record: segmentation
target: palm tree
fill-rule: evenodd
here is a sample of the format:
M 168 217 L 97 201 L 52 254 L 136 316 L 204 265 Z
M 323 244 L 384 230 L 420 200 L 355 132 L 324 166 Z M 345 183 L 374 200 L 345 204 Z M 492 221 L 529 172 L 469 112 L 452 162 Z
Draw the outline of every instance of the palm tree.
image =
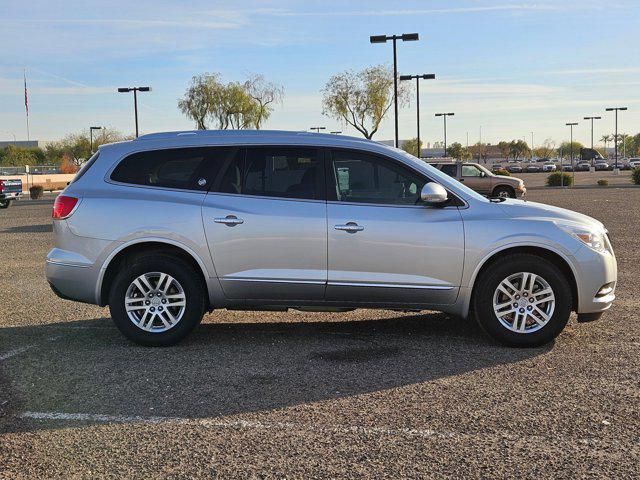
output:
M 605 143 L 605 155 L 607 152 L 608 142 L 612 140 L 613 139 L 613 135 L 610 135 L 606 134 L 602 136 L 600 140 Z

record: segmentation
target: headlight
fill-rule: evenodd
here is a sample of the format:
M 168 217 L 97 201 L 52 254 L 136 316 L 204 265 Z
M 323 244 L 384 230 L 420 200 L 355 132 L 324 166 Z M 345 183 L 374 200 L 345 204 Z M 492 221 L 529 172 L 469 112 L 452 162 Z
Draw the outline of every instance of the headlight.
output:
M 606 232 L 601 230 L 593 230 L 583 226 L 564 224 L 557 224 L 560 228 L 592 249 L 601 253 L 611 253 L 611 247 L 606 237 Z

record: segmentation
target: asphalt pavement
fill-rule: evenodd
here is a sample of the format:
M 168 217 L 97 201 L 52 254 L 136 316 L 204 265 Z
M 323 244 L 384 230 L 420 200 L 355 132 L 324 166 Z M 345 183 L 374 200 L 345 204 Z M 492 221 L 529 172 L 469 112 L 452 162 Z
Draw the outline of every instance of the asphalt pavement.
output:
M 616 304 L 598 323 L 576 324 L 575 315 L 554 344 L 535 349 L 512 349 L 496 345 L 473 323 L 434 312 L 408 313 L 362 310 L 346 313 L 213 312 L 183 343 L 171 348 L 144 348 L 129 343 L 113 326 L 106 309 L 62 300 L 53 295 L 44 278 L 44 257 L 52 245 L 51 198 L 39 202 L 22 201 L 0 212 L 0 478 L 444 478 L 638 478 L 640 459 L 640 319 L 637 296 L 640 287 L 640 189 L 532 190 L 527 198 L 580 211 L 603 221 L 610 230 L 620 269 Z

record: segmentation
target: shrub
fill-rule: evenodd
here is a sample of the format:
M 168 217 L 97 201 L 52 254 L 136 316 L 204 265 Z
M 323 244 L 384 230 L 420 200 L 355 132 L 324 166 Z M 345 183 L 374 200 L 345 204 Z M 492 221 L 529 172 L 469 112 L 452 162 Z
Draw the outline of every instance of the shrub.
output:
M 504 169 L 500 168 L 502 169 L 499 169 L 494 172 L 496 175 L 511 176 L 511 174 L 508 170 Z
M 55 182 L 47 181 L 45 182 L 46 183 L 35 185 L 40 187 L 45 191 L 51 192 L 65 189 L 69 182 Z
M 41 185 L 35 185 L 31 187 L 30 186 L 29 192 L 30 190 L 30 195 L 31 199 L 38 199 L 42 197 L 44 189 Z
M 637 168 L 634 168 L 631 175 L 633 183 L 637 185 L 640 185 L 640 167 L 635 167 Z
M 608 186 L 609 184 L 608 180 L 606 179 L 599 179 L 597 182 L 598 185 L 601 186 Z
M 554 172 L 548 176 L 546 182 L 547 186 L 571 186 L 573 183 L 573 179 L 572 175 L 566 172 Z

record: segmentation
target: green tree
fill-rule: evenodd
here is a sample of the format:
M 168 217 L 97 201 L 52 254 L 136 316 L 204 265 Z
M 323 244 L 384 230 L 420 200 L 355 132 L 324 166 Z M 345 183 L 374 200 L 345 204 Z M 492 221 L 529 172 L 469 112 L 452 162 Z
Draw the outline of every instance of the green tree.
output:
M 574 141 L 572 145 L 569 141 L 564 141 L 557 150 L 559 155 L 563 158 L 570 159 L 571 157 L 571 151 L 573 151 L 574 158 L 578 158 L 580 154 L 580 150 L 584 146 L 579 142 Z
M 505 141 L 500 141 L 497 145 L 498 148 L 501 154 L 502 158 L 507 159 L 509 158 L 510 152 L 510 143 Z
M 34 165 L 38 164 L 38 157 L 35 152 L 34 149 L 17 147 L 13 145 L 10 145 L 0 150 L 0 165 L 7 166 L 17 166 Z
M 447 147 L 447 152 L 448 156 L 452 157 L 459 160 L 463 158 L 464 157 L 465 149 L 459 142 L 455 142 L 453 143 Z
M 76 167 L 80 166 L 92 155 L 89 132 L 83 131 L 78 133 L 68 135 L 59 141 L 51 142 L 45 146 L 45 153 L 48 163 L 57 165 L 61 164 L 65 156 L 73 162 Z M 93 140 L 93 152 L 101 145 L 129 139 L 133 137 L 126 137 L 116 130 L 105 127 L 95 134 Z
M 401 148 L 406 152 L 418 158 L 420 158 L 419 152 L 422 147 L 423 143 L 424 142 L 420 141 L 420 147 L 418 147 L 418 138 L 414 138 L 403 142 Z
M 527 143 L 522 140 L 512 140 L 509 144 L 509 153 L 511 157 L 517 160 L 521 157 L 525 157 L 529 154 L 530 150 Z
M 259 128 L 271 115 L 274 105 L 281 102 L 283 97 L 283 89 L 278 85 L 266 82 L 263 76 L 255 75 L 243 83 L 237 82 L 232 82 L 225 84 L 220 83 L 218 74 L 205 73 L 194 77 L 183 98 L 178 101 L 178 108 L 188 117 L 195 121 L 197 129 L 207 129 L 209 121 L 213 121 L 218 129 L 236 129 Z
M 347 71 L 331 77 L 322 91 L 323 114 L 352 126 L 366 138 L 371 139 L 379 129 L 380 124 L 393 102 L 393 73 L 389 68 L 383 65 L 378 65 L 359 71 Z M 405 84 L 408 82 L 399 82 L 398 95 L 398 101 L 401 106 L 407 102 L 410 87 Z

